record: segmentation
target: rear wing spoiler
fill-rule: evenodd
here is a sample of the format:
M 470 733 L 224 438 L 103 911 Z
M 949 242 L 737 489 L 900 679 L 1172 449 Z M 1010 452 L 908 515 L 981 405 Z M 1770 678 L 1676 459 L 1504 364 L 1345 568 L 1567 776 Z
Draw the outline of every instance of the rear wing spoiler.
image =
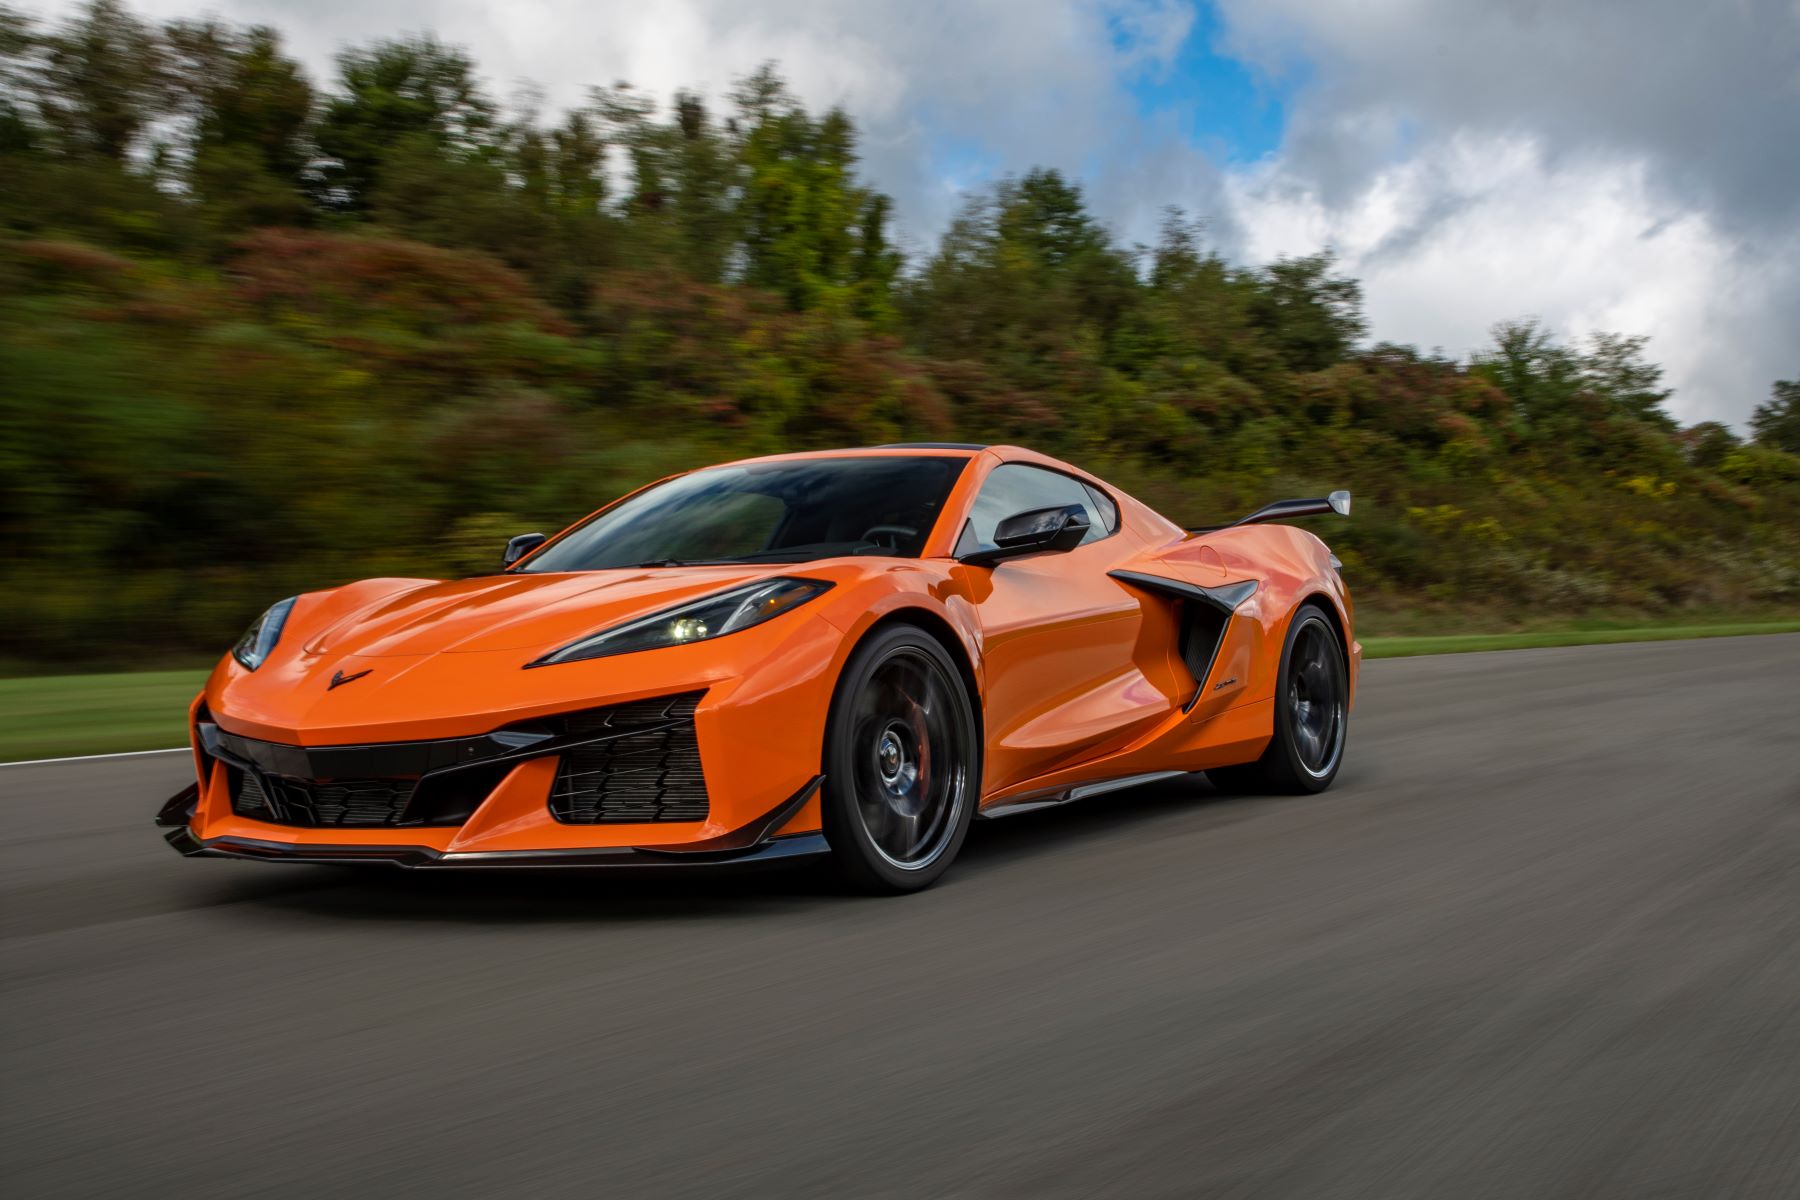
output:
M 1347 490 L 1335 490 L 1326 497 L 1314 499 L 1294 499 L 1278 501 L 1268 504 L 1237 520 L 1224 525 L 1187 528 L 1188 533 L 1205 533 L 1234 527 L 1329 513 L 1348 516 L 1351 510 L 1351 493 Z

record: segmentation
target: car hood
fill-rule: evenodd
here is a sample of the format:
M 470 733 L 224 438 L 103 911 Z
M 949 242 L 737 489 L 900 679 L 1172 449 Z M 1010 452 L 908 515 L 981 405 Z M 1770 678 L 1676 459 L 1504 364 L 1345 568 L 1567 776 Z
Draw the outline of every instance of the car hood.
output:
M 547 650 L 634 617 L 747 582 L 780 574 L 782 567 L 753 565 L 486 576 L 454 581 L 427 581 L 359 603 L 350 595 L 346 610 L 328 602 L 317 626 L 306 634 L 305 653 L 381 657 L 508 650 Z

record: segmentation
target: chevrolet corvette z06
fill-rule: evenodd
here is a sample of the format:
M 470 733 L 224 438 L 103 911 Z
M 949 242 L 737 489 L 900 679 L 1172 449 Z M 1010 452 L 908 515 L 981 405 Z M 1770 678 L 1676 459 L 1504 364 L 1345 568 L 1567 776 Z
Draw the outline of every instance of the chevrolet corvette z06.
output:
M 1360 658 L 1349 595 L 1325 543 L 1282 520 L 1349 511 L 1349 494 L 1274 503 L 1228 526 L 1187 530 L 1078 467 L 1018 447 L 929 443 L 781 455 L 696 470 L 646 486 L 557 534 L 514 537 L 496 574 L 452 581 L 381 577 L 281 600 L 266 611 L 218 665 L 190 710 L 195 781 L 158 814 L 169 842 L 186 855 L 420 867 L 683 866 L 829 855 L 854 882 L 877 891 L 926 887 L 953 861 L 972 821 L 1063 803 L 1178 774 L 1207 771 L 1224 787 L 1316 793 L 1330 785 L 1343 759 Z

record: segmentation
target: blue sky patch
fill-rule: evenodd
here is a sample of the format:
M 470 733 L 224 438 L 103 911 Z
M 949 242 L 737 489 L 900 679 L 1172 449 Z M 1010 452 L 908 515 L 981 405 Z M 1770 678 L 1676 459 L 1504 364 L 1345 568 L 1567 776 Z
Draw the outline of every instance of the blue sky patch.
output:
M 1197 5 L 1194 22 L 1177 53 L 1168 62 L 1148 64 L 1126 87 L 1144 117 L 1170 120 L 1188 141 L 1219 164 L 1238 165 L 1257 161 L 1278 149 L 1287 123 L 1289 102 L 1304 79 L 1299 70 L 1277 80 L 1218 50 L 1221 34 L 1219 17 L 1211 5 Z M 1115 30 L 1115 40 L 1124 39 L 1123 31 Z

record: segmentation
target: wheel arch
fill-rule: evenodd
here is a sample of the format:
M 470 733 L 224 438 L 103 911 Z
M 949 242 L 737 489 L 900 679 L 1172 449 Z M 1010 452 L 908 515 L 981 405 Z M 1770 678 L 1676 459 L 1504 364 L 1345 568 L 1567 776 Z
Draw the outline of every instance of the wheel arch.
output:
M 1360 659 L 1354 648 L 1350 633 L 1350 623 L 1346 618 L 1345 604 L 1326 590 L 1316 588 L 1307 593 L 1295 606 L 1295 612 L 1301 606 L 1310 603 L 1314 604 L 1322 610 L 1338 636 L 1340 653 L 1343 657 L 1349 691 L 1347 710 L 1353 710 L 1358 692 Z
M 938 642 L 950 657 L 969 696 L 977 727 L 977 741 L 985 760 L 985 716 L 983 695 L 968 650 L 952 625 L 945 617 L 929 608 L 908 604 L 888 611 L 861 632 L 856 641 L 857 645 L 885 629 L 902 623 L 917 627 Z
M 1344 618 L 1334 598 L 1328 593 L 1322 590 L 1316 590 L 1303 595 L 1296 603 L 1293 610 L 1294 615 L 1298 613 L 1299 608 L 1311 604 L 1321 609 L 1329 620 L 1339 639 L 1339 647 L 1348 668 L 1350 653 L 1350 642 Z M 1288 620 L 1291 625 L 1292 614 Z

